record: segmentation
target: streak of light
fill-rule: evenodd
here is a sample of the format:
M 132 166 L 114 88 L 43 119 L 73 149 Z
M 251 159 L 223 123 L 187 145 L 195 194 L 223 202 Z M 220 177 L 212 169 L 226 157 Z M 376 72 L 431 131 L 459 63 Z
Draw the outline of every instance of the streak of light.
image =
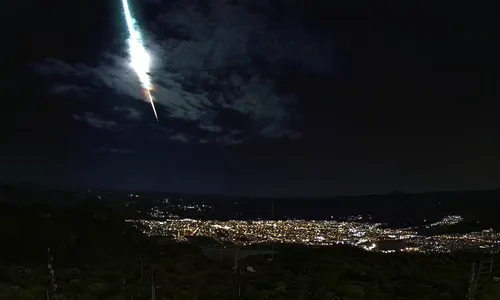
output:
M 151 92 L 154 89 L 150 75 L 149 76 L 151 62 L 151 58 L 149 54 L 145 49 L 141 33 L 136 21 L 132 16 L 129 5 L 127 0 L 122 0 L 123 10 L 129 34 L 128 44 L 129 46 L 130 63 L 131 67 L 135 72 L 143 89 L 143 93 L 152 106 L 154 114 L 158 122 L 158 117 Z
M 155 107 L 151 93 L 151 91 L 150 90 L 146 90 L 147 95 L 150 102 L 155 116 L 157 120 L 158 121 L 159 121 L 157 113 Z

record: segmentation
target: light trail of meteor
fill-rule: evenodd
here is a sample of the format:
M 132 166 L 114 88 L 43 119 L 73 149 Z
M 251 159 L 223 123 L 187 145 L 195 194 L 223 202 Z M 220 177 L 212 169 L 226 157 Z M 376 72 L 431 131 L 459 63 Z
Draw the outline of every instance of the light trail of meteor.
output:
M 143 93 L 151 103 L 155 116 L 158 122 L 158 117 L 156 111 L 152 95 L 151 94 L 153 87 L 149 73 L 151 60 L 149 54 L 144 47 L 142 37 L 138 26 L 130 13 L 130 9 L 127 0 L 122 0 L 123 10 L 129 33 L 129 39 L 128 39 L 130 59 L 131 66 L 137 75 L 143 89 Z
M 152 106 L 153 111 L 158 122 L 158 118 L 156 110 L 154 104 L 153 99 L 151 95 L 150 90 L 146 90 L 146 91 L 148 98 L 149 99 Z

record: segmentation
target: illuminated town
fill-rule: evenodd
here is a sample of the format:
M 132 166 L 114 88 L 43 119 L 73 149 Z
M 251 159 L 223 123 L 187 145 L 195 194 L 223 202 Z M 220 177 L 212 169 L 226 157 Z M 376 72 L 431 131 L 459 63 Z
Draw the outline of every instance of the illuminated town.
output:
M 173 219 L 169 218 L 162 220 L 128 220 L 149 236 L 169 237 L 174 241 L 188 241 L 190 237 L 199 236 L 209 237 L 221 245 L 280 244 L 333 245 L 338 244 L 357 246 L 366 250 L 392 253 L 397 251 L 406 252 L 450 252 L 459 250 L 496 249 L 500 244 L 500 234 L 491 230 L 462 234 L 444 234 L 428 236 L 419 235 L 416 229 L 410 228 L 401 229 L 385 228 L 379 223 L 372 224 L 350 221 L 335 221 L 331 220 L 323 221 L 301 220 L 259 220 L 249 221 L 238 220 L 224 221 L 184 219 Z M 434 226 L 455 224 L 463 219 L 458 216 L 448 216 Z
M 444 218 L 440 221 L 438 222 L 432 223 L 426 226 L 426 228 L 428 228 L 438 226 L 448 226 L 452 225 L 457 224 L 464 221 L 464 220 L 461 216 L 457 216 L 453 215 L 452 216 L 448 216 Z

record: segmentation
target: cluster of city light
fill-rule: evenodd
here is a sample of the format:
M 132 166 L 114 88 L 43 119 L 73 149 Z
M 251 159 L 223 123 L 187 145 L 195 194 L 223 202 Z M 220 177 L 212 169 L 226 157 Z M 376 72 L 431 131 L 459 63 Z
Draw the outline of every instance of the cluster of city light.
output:
M 355 222 L 320 221 L 295 220 L 281 221 L 242 221 L 238 220 L 226 221 L 205 221 L 189 219 L 171 219 L 163 221 L 145 220 L 128 220 L 143 230 L 145 234 L 152 236 L 168 236 L 175 240 L 184 241 L 191 236 L 208 236 L 222 243 L 231 243 L 244 245 L 264 243 L 296 243 L 312 245 L 327 245 L 342 244 L 353 245 L 368 250 L 390 253 L 394 250 L 405 252 L 448 252 L 470 248 L 488 248 L 500 244 L 500 235 L 492 230 L 463 234 L 450 234 L 431 236 L 422 236 L 413 231 L 406 229 L 381 228 L 379 224 L 371 224 Z M 395 249 L 379 249 L 378 244 L 387 241 L 397 241 L 402 243 Z
M 170 210 L 174 210 L 180 212 L 194 213 L 208 212 L 214 209 L 210 206 L 201 204 L 185 205 L 179 204 L 175 205 L 170 205 Z M 166 211 L 158 207 L 152 207 L 147 214 L 147 215 L 156 219 L 164 219 L 168 218 L 173 219 L 178 219 L 180 216 L 165 212 Z
M 457 224 L 464 221 L 463 217 L 456 215 L 449 215 L 441 220 L 441 221 L 430 224 L 426 226 L 427 228 L 431 227 L 440 226 L 448 226 L 452 225 Z

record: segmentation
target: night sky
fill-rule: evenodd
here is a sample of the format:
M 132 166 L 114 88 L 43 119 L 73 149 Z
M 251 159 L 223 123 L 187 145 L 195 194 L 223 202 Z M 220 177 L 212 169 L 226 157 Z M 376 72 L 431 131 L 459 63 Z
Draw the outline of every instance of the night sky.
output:
M 12 1 L 2 9 L 2 18 L 8 31 L 5 35 L 2 78 L 3 106 L 1 110 L 0 180 L 4 182 L 28 182 L 60 187 L 78 187 L 257 196 L 317 196 L 354 195 L 397 191 L 412 192 L 498 188 L 500 184 L 500 107 L 498 101 L 500 82 L 500 28 L 493 0 L 490 7 L 469 2 L 439 6 L 436 1 L 420 1 L 414 5 L 407 1 L 392 1 L 398 5 L 377 6 L 373 1 L 295 0 L 129 0 L 154 60 L 151 75 L 157 88 L 155 95 L 160 122 L 156 122 L 149 103 L 143 99 L 137 77 L 128 64 L 126 41 L 128 35 L 119 0 L 49 1 Z

